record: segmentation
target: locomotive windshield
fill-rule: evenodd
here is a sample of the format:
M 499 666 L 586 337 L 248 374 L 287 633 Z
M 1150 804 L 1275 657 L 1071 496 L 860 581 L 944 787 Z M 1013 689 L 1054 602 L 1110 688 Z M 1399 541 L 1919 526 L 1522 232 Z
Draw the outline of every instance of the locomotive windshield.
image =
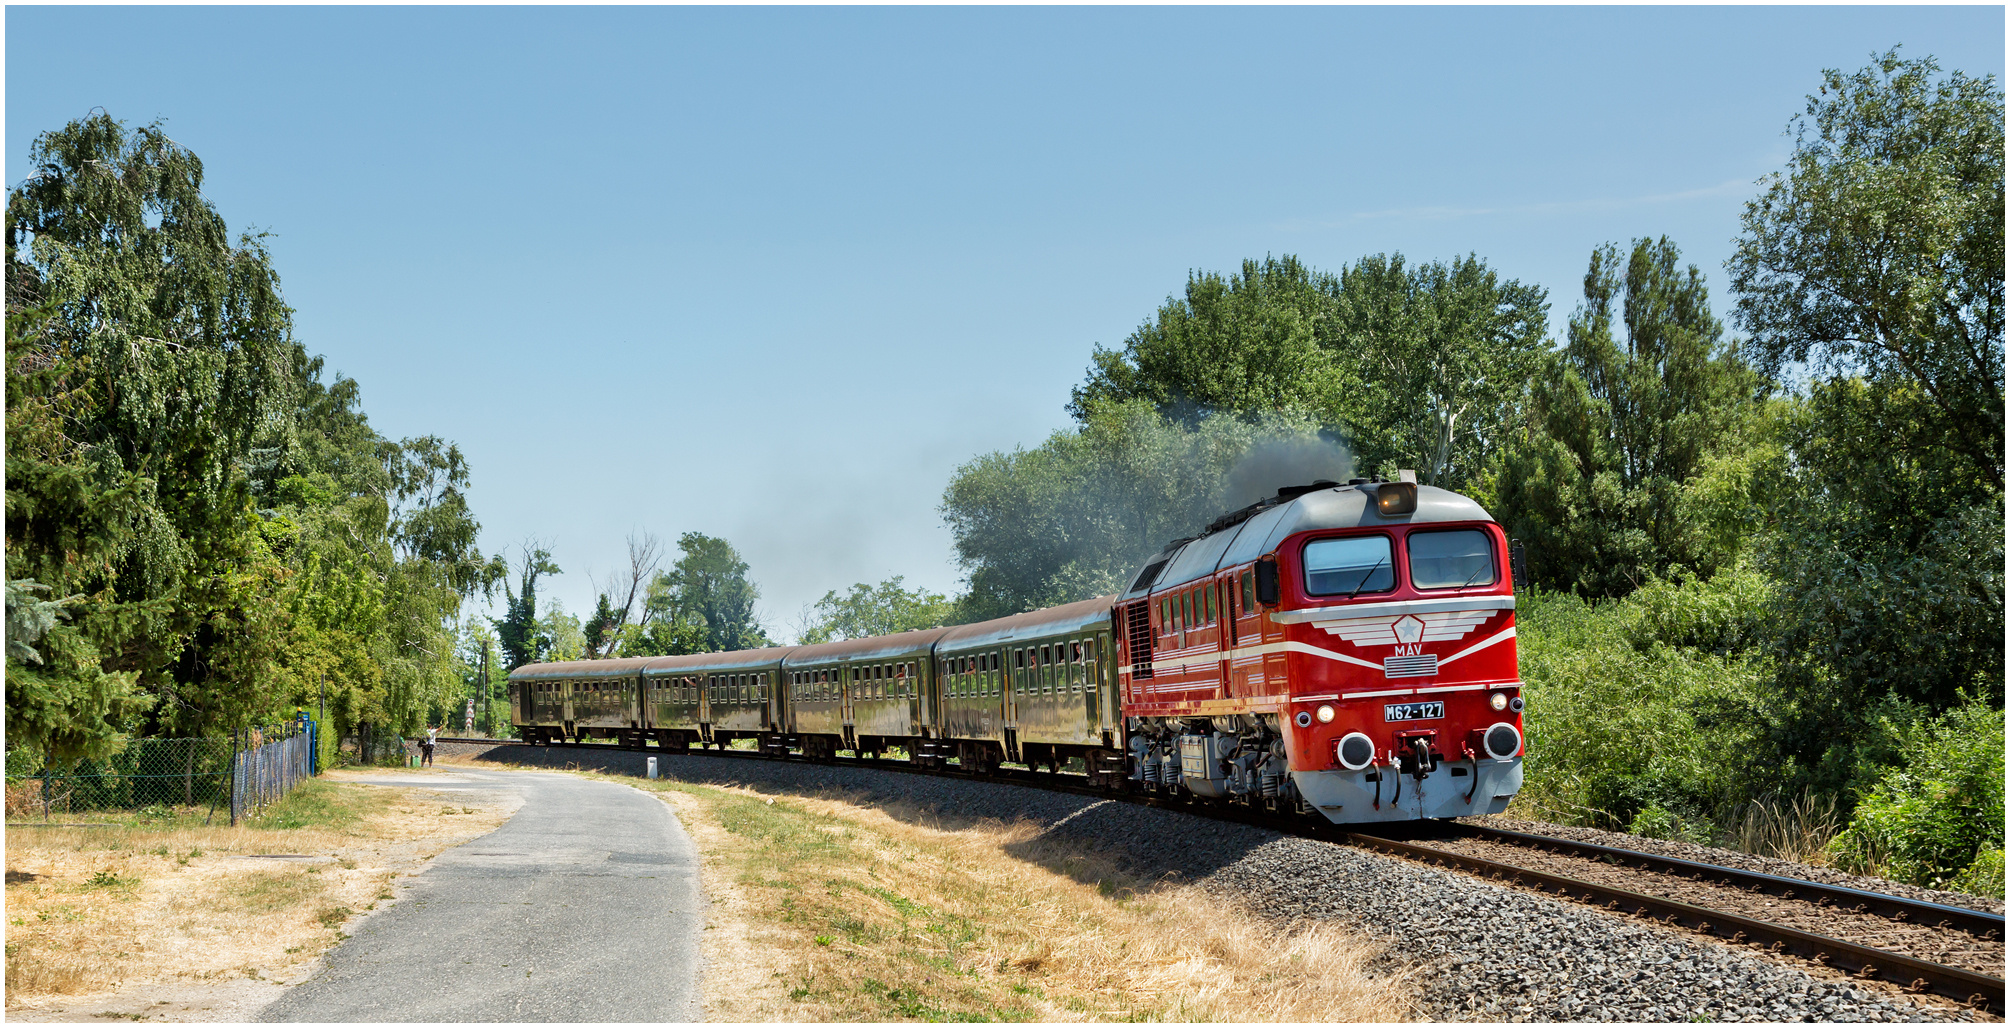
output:
M 1493 551 L 1485 531 L 1465 529 L 1459 530 L 1412 533 L 1407 540 L 1412 585 L 1419 589 L 1453 588 L 1493 584 L 1495 580 Z
M 1365 592 L 1382 592 L 1394 588 L 1395 576 L 1390 540 L 1387 536 L 1374 535 L 1318 540 L 1308 543 L 1303 550 L 1307 593 L 1314 595 L 1348 595 Z

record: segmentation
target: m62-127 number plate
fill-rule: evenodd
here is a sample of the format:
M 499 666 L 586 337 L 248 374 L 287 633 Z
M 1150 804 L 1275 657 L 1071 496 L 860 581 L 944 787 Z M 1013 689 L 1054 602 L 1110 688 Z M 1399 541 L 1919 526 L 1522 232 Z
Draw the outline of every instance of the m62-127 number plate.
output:
M 1444 703 L 1440 701 L 1385 705 L 1385 721 L 1392 722 L 1444 718 Z

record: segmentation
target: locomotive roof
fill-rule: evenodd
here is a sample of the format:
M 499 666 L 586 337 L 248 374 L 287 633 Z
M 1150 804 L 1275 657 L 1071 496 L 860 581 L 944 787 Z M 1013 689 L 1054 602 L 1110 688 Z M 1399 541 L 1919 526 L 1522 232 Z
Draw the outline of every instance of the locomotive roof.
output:
M 1108 623 L 1114 596 L 1107 595 L 1092 599 L 947 629 L 938 645 L 945 652 L 985 648 L 1015 640 L 1075 632 L 1088 627 Z
M 785 666 L 792 667 L 847 661 L 860 661 L 899 657 L 927 651 L 948 629 L 932 628 L 904 632 L 892 635 L 865 637 L 835 642 L 795 647 L 786 657 Z
M 1387 516 L 1380 514 L 1373 492 L 1382 482 L 1361 482 L 1304 490 L 1283 490 L 1275 497 L 1219 518 L 1210 526 L 1213 530 L 1197 538 L 1177 541 L 1148 560 L 1119 600 L 1130 599 L 1207 577 L 1219 569 L 1247 563 L 1274 550 L 1288 536 L 1308 530 L 1467 521 L 1493 521 L 1485 509 L 1469 497 L 1429 485 L 1418 485 L 1416 510 L 1410 514 Z

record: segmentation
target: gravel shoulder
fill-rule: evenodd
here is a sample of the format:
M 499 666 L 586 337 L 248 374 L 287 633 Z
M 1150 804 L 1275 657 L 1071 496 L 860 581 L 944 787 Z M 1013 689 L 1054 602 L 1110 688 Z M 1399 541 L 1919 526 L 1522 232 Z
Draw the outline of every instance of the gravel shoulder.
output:
M 1047 837 L 1092 843 L 1141 878 L 1184 880 L 1231 898 L 1282 929 L 1310 922 L 1338 923 L 1382 944 L 1408 980 L 1423 982 L 1407 1007 L 1427 1021 L 1918 1021 L 1973 1020 L 1974 1014 L 1930 999 L 1917 999 L 1593 908 L 1513 890 L 1485 880 L 1344 847 L 1170 811 L 1012 786 L 830 765 L 659 755 L 662 770 L 683 780 L 793 796 L 843 795 L 852 803 L 881 803 L 890 812 L 944 826 L 1023 818 L 1040 822 Z M 492 758 L 525 764 L 589 766 L 615 773 L 641 774 L 645 755 L 584 749 L 509 747 Z

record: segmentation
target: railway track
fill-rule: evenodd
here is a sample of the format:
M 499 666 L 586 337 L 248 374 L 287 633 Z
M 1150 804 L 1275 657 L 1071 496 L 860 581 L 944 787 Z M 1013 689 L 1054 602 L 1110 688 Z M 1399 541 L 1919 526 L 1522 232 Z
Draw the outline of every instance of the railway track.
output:
M 1344 844 L 1463 871 L 1573 901 L 1707 935 L 1729 943 L 1795 957 L 1859 978 L 1884 981 L 1917 993 L 1931 993 L 2001 1016 L 2005 1008 L 2003 915 L 1589 843 L 1457 823 L 1364 831 L 1300 821 L 1241 806 L 1184 802 L 1150 794 L 1116 794 L 1088 785 L 1078 775 L 1006 768 L 983 778 L 889 759 L 837 758 L 839 762 L 885 770 L 1015 784 L 1166 808 Z M 551 749 L 686 755 L 683 751 L 590 744 Z M 689 753 L 736 759 L 772 759 L 754 751 L 693 750 Z M 441 738 L 441 742 L 526 745 L 513 740 Z

